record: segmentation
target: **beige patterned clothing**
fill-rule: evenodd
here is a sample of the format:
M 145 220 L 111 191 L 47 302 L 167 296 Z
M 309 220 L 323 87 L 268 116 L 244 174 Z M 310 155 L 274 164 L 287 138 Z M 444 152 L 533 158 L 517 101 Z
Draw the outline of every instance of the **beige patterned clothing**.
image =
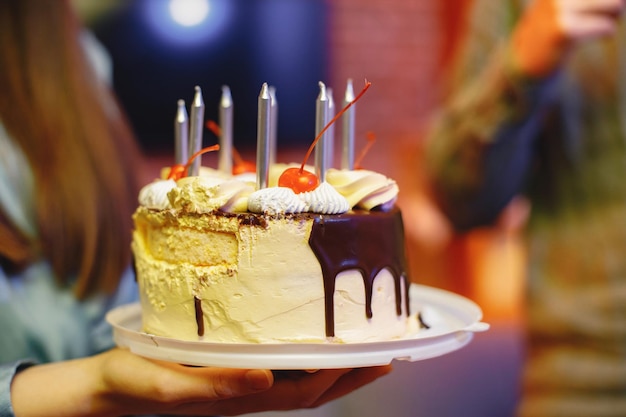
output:
M 508 66 L 505 42 L 524 6 L 520 0 L 477 0 L 466 47 L 452 81 L 450 99 L 434 125 L 429 140 L 427 163 L 444 210 L 459 228 L 465 229 L 492 222 L 512 197 L 523 193 L 531 199 L 532 211 L 527 231 L 530 260 L 527 292 L 529 347 L 519 415 L 525 417 L 591 417 L 626 416 L 626 134 L 626 87 L 626 33 L 621 31 L 616 38 L 589 42 L 578 47 L 562 69 L 547 80 L 528 80 L 514 74 Z

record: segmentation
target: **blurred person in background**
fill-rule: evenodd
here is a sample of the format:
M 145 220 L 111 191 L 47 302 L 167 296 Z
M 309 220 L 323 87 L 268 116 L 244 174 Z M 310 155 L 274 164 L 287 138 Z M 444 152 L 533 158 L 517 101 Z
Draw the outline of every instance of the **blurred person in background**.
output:
M 622 23 L 624 0 L 475 0 L 467 33 L 451 75 L 448 96 L 428 135 L 426 164 L 434 198 L 459 232 L 498 222 L 511 202 L 523 197 L 532 208 L 525 230 L 529 259 L 526 299 L 528 348 L 518 415 L 525 417 L 626 417 L 626 180 L 626 29 Z M 508 271 L 499 271 L 506 280 Z
M 271 370 L 254 370 L 190 367 L 145 359 L 113 346 L 111 330 L 103 315 L 114 306 L 136 301 L 137 293 L 130 265 L 131 216 L 135 208 L 143 160 L 127 122 L 108 86 L 99 76 L 84 51 L 93 38 L 86 37 L 68 1 L 0 0 L 0 330 L 0 417 L 55 416 L 113 416 L 143 414 L 202 415 L 221 414 L 232 415 L 266 410 L 314 407 L 345 394 L 389 372 L 389 367 L 293 373 L 290 378 L 275 378 Z

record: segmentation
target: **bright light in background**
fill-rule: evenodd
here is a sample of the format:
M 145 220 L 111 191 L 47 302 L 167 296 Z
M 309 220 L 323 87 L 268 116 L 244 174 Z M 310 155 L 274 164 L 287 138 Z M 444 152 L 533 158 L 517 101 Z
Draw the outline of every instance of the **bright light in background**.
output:
M 216 38 L 229 24 L 232 5 L 229 0 L 171 0 L 167 1 L 155 0 L 142 1 L 143 13 L 154 33 L 165 41 L 173 43 L 181 47 L 204 44 Z
M 176 22 L 183 26 L 194 26 L 200 23 L 206 19 L 210 11 L 210 8 L 208 0 L 170 0 L 169 5 L 169 10 L 171 15 L 175 22 Z

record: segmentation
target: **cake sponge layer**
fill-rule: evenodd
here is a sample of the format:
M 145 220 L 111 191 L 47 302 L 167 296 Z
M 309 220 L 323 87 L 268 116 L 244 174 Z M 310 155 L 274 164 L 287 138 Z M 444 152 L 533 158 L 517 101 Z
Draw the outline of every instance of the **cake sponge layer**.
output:
M 220 213 L 186 214 L 170 211 L 139 208 L 134 217 L 136 226 L 133 242 L 133 249 L 142 305 L 144 331 L 177 339 L 235 343 L 324 342 L 356 342 L 393 339 L 406 333 L 408 312 L 405 306 L 406 282 L 396 278 L 389 268 L 377 270 L 370 289 L 363 269 L 349 268 L 332 277 L 332 291 L 327 291 L 331 281 L 324 278 L 323 266 L 312 249 L 310 241 L 313 227 L 330 227 L 328 222 L 320 222 L 320 216 L 306 215 L 275 217 L 246 214 L 237 215 Z M 328 334 L 328 311 L 332 311 L 332 335 Z

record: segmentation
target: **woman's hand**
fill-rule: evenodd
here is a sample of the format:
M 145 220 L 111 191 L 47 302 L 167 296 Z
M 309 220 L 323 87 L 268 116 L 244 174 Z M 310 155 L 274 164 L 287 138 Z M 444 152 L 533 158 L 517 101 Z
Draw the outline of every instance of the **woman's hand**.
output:
M 571 46 L 580 41 L 611 35 L 615 32 L 619 19 L 624 8 L 625 0 L 533 0 L 518 23 L 513 34 L 511 46 L 512 59 L 518 70 L 530 76 L 543 77 L 555 70 L 566 55 Z
M 325 370 L 314 372 L 290 372 L 288 377 L 276 377 L 268 370 L 248 370 L 202 367 L 192 367 L 146 359 L 117 348 L 94 357 L 31 367 L 19 373 L 13 381 L 11 392 L 15 415 L 19 417 L 40 416 L 55 417 L 99 416 L 104 417 L 137 414 L 164 414 L 205 416 L 210 415 L 231 415 L 272 410 L 284 410 L 315 407 L 342 396 L 390 372 L 390 366 L 357 369 Z

